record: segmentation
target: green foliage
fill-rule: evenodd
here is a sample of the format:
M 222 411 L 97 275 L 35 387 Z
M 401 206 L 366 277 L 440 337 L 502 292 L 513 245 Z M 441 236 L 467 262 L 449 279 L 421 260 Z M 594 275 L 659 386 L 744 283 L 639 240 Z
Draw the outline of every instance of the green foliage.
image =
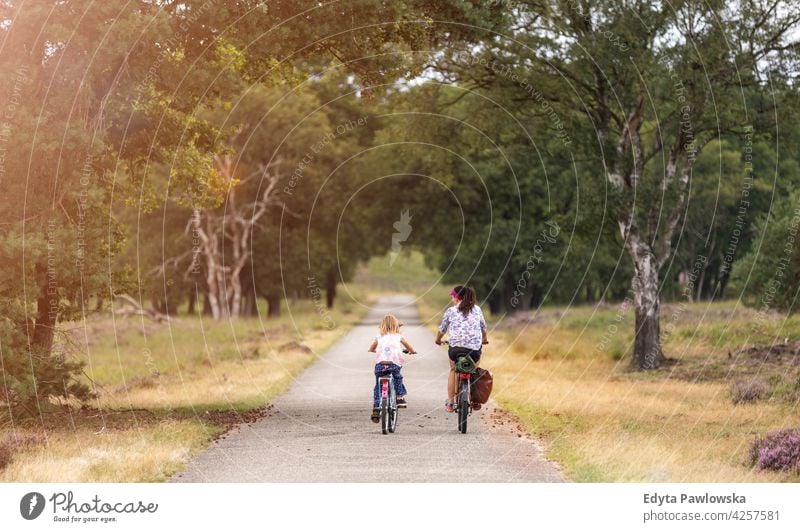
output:
M 0 419 L 7 417 L 34 416 L 41 412 L 54 409 L 57 399 L 86 400 L 94 396 L 87 383 L 75 380 L 74 376 L 82 372 L 85 363 L 72 359 L 61 345 L 54 353 L 45 352 L 29 346 L 26 337 L 15 323 L 13 317 L 4 316 L 0 318 L 0 365 L 4 385 L 0 389 L 0 403 L 6 403 L 0 414 Z
M 217 155 L 243 150 L 242 172 L 251 172 L 269 153 L 261 150 L 280 147 L 279 126 L 305 121 L 296 112 L 309 110 L 309 95 L 280 101 L 278 115 L 290 122 L 256 127 L 240 112 L 234 124 L 219 123 L 217 111 L 230 111 L 235 98 L 253 84 L 257 100 L 264 87 L 312 78 L 318 65 L 337 60 L 342 68 L 359 75 L 354 82 L 363 94 L 379 91 L 368 86 L 419 70 L 422 56 L 378 52 L 429 50 L 438 43 L 466 38 L 474 32 L 465 25 L 442 34 L 424 21 L 438 18 L 438 10 L 418 1 L 388 3 L 371 0 L 329 4 L 309 0 L 272 2 L 187 0 L 178 3 L 122 0 L 35 3 L 9 0 L 0 9 L 0 71 L 0 104 L 3 108 L 1 183 L 6 201 L 0 203 L 0 315 L 3 321 L 2 347 L 5 362 L 14 372 L 14 392 L 3 400 L 26 401 L 38 379 L 41 400 L 49 394 L 83 396 L 83 391 L 67 384 L 80 368 L 51 353 L 59 322 L 86 314 L 89 300 L 104 300 L 136 285 L 128 274 L 134 272 L 156 299 L 174 298 L 157 293 L 159 283 L 165 294 L 188 285 L 179 270 L 186 265 L 164 251 L 187 245 L 180 219 L 186 208 L 220 209 L 238 183 L 222 179 L 211 163 Z M 338 203 L 329 201 L 315 233 L 323 263 L 317 267 L 331 273 L 338 249 L 334 243 Z M 358 259 L 368 256 L 362 230 L 345 230 L 345 245 L 359 244 L 344 272 L 352 272 Z M 446 7 L 447 17 L 465 22 L 487 15 L 481 8 L 466 4 Z M 324 123 L 317 112 L 298 133 L 307 135 L 282 151 L 303 147 Z M 166 226 L 148 219 L 142 225 L 153 231 L 129 241 L 124 231 L 150 213 L 160 215 Z M 256 149 L 232 140 L 230 127 L 255 131 Z M 292 212 L 306 214 L 315 194 L 307 189 Z M 147 242 L 143 258 L 125 244 L 138 244 L 161 235 L 161 246 Z M 341 201 L 351 183 L 337 183 L 329 196 Z M 284 171 L 290 168 L 297 153 L 284 153 Z M 331 162 L 348 150 L 328 153 L 325 162 Z M 18 372 L 28 367 L 28 378 Z
M 755 225 L 758 242 L 752 251 L 736 263 L 733 269 L 730 289 L 749 305 L 756 307 L 766 312 L 773 309 L 793 313 L 796 308 L 798 291 L 800 287 L 800 238 L 797 233 L 800 222 L 800 189 L 776 200 L 768 216 L 762 216 Z

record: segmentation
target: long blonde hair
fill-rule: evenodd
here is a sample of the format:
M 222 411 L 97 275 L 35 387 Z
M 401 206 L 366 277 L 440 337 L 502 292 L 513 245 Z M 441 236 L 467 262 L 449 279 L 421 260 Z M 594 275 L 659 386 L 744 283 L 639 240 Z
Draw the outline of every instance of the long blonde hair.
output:
M 379 330 L 381 335 L 392 334 L 400 334 L 400 323 L 394 315 L 388 314 L 383 317 L 383 318 L 379 326 Z

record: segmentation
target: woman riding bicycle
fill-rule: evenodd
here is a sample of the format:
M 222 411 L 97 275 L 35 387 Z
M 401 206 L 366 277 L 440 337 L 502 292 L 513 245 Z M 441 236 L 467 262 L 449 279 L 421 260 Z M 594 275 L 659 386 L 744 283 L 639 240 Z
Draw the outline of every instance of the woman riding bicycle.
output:
M 448 354 L 450 361 L 450 371 L 448 377 L 448 398 L 445 405 L 447 411 L 451 413 L 454 409 L 456 390 L 455 364 L 459 357 L 470 356 L 477 366 L 481 356 L 482 345 L 488 344 L 487 327 L 482 311 L 476 303 L 476 293 L 471 287 L 458 285 L 450 293 L 453 305 L 445 311 L 435 342 L 441 346 L 444 334 L 449 332 L 449 345 Z

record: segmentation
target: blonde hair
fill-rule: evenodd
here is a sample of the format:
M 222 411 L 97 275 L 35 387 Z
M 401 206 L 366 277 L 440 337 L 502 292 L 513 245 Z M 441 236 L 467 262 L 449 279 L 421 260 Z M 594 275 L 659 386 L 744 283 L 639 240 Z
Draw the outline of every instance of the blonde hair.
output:
M 400 323 L 394 315 L 388 314 L 383 317 L 383 318 L 379 326 L 379 330 L 381 335 L 392 334 L 390 333 L 399 334 L 400 332 Z

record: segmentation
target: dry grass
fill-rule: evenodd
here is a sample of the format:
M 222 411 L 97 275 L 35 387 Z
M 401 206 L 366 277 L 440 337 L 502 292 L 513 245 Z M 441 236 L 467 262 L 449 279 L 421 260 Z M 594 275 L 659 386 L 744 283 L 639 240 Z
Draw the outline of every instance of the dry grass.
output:
M 83 352 L 78 355 L 89 363 L 85 371 L 96 387 L 98 399 L 83 409 L 67 408 L 42 413 L 40 418 L 5 422 L 2 426 L 6 444 L 2 442 L 5 467 L 0 466 L 0 482 L 129 482 L 165 480 L 182 468 L 189 458 L 206 447 L 232 423 L 257 419 L 262 408 L 287 388 L 293 379 L 361 318 L 365 308 L 343 299 L 329 316 L 337 327 L 328 328 L 325 315 L 309 301 L 296 304 L 280 319 L 262 323 L 257 318 L 215 323 L 207 318 L 183 317 L 169 325 L 99 316 L 83 324 L 75 324 L 74 334 Z
M 728 305 L 688 305 L 664 345 L 667 355 L 680 361 L 657 372 L 642 373 L 629 370 L 628 359 L 632 334 L 632 315 L 617 322 L 618 309 L 604 309 L 593 314 L 591 308 L 548 310 L 559 318 L 542 323 L 496 332 L 486 363 L 495 373 L 495 394 L 500 403 L 519 416 L 529 430 L 543 437 L 552 458 L 562 463 L 572 479 L 583 481 L 677 482 L 714 482 L 797 481 L 796 475 L 756 472 L 747 464 L 748 448 L 756 435 L 800 423 L 794 402 L 774 393 L 767 400 L 753 404 L 733 405 L 730 395 L 730 382 L 740 374 L 795 377 L 795 369 L 789 364 L 755 367 L 727 355 L 734 347 L 724 330 L 735 330 L 740 342 L 751 311 L 732 312 Z M 769 326 L 788 335 L 789 328 L 773 322 Z M 608 333 L 611 324 L 619 324 L 614 335 Z M 763 340 L 767 333 L 752 336 Z
M 16 455 L 10 465 L 0 472 L 0 482 L 101 482 L 160 481 L 169 478 L 194 454 L 205 447 L 205 443 L 220 431 L 211 424 L 193 420 L 164 419 L 157 422 L 131 421 L 128 427 L 95 430 L 80 423 L 75 428 L 66 427 L 48 430 L 46 444 L 31 448 Z
M 729 302 L 711 304 L 665 305 L 661 314 L 665 353 L 675 361 L 658 372 L 636 372 L 629 369 L 634 314 L 615 305 L 545 308 L 527 317 L 495 323 L 482 362 L 495 373 L 494 397 L 525 424 L 526 428 L 543 439 L 549 457 L 561 463 L 569 477 L 577 481 L 670 482 L 767 482 L 800 480 L 797 475 L 757 472 L 748 465 L 748 448 L 755 437 L 781 428 L 800 426 L 796 387 L 800 356 L 767 357 L 759 347 L 749 353 L 739 350 L 746 346 L 790 342 L 800 339 L 800 318 L 774 315 L 755 328 L 755 312 Z M 730 395 L 731 381 L 742 376 L 770 381 L 772 387 L 761 402 L 734 405 Z M 446 298 L 433 296 L 420 303 L 420 312 L 434 324 Z

